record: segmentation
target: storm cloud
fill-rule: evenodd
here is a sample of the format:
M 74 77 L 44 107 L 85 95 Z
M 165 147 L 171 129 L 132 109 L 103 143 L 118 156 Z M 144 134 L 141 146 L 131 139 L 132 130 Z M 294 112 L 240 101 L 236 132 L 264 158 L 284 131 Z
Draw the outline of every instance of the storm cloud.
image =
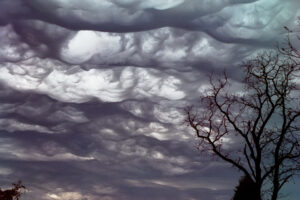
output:
M 286 39 L 285 25 L 299 31 L 300 2 L 296 0 L 223 0 L 98 0 L 1 0 L 0 5 L 0 123 L 0 187 L 8 187 L 10 183 L 19 179 L 29 188 L 23 199 L 64 200 L 162 200 L 166 199 L 183 200 L 221 200 L 230 199 L 240 174 L 225 163 L 197 151 L 197 142 L 192 132 L 183 123 L 183 108 L 190 104 L 194 104 L 208 83 L 207 75 L 213 73 L 218 76 L 225 68 L 233 82 L 238 85 L 241 77 L 240 63 L 252 57 L 262 50 L 274 49 Z M 285 190 L 292 197 L 299 195 L 293 185 L 289 185 Z

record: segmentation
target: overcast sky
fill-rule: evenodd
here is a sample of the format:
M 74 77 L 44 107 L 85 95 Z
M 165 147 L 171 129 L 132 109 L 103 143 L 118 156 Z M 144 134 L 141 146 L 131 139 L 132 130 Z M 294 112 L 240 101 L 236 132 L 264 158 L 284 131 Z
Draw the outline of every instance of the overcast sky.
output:
M 240 76 L 239 63 L 264 49 L 271 49 L 284 40 L 286 32 L 282 26 L 297 27 L 297 16 L 300 16 L 300 0 L 0 0 L 0 181 L 0 187 L 7 187 L 10 183 L 21 179 L 29 189 L 24 200 L 223 200 L 229 200 L 241 174 L 227 164 L 218 160 L 213 160 L 197 151 L 195 137 L 183 123 L 182 108 L 196 101 L 207 84 L 207 75 L 213 72 L 216 76 L 226 68 L 232 81 L 239 81 Z M 300 195 L 294 184 L 290 184 L 285 189 L 291 200 Z

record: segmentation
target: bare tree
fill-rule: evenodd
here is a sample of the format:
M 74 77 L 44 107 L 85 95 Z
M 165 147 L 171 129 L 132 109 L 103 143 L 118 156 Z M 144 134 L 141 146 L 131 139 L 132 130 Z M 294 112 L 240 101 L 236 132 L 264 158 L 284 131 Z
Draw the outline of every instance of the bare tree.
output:
M 199 149 L 210 152 L 225 161 L 229 163 L 242 172 L 247 179 L 251 180 L 256 184 L 260 198 L 262 197 L 262 191 L 269 195 L 267 199 L 276 200 L 281 189 L 300 169 L 300 120 L 299 81 L 297 84 L 297 78 L 299 78 L 300 66 L 300 52 L 288 41 L 288 46 L 277 51 L 273 51 L 262 53 L 255 58 L 243 64 L 244 71 L 243 80 L 240 84 L 242 88 L 239 92 L 235 91 L 229 79 L 224 72 L 224 77 L 216 79 L 210 77 L 210 84 L 204 95 L 200 99 L 200 105 L 196 107 L 188 107 L 186 110 L 186 120 L 188 124 L 194 131 L 199 139 Z M 227 144 L 231 141 L 235 141 L 230 145 L 235 145 L 233 149 Z

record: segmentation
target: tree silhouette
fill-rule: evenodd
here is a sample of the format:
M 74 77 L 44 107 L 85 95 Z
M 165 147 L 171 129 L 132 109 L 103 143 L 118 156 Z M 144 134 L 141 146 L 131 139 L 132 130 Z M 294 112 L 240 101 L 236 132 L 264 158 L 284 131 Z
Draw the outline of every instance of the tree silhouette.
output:
M 19 200 L 22 193 L 22 189 L 25 189 L 25 187 L 22 183 L 21 181 L 17 181 L 19 182 L 15 184 L 16 183 L 11 184 L 13 185 L 13 188 L 12 189 L 2 190 L 0 188 L 0 200 Z
M 206 91 L 200 98 L 200 105 L 196 107 L 192 106 L 186 108 L 186 121 L 196 134 L 199 140 L 199 149 L 212 154 L 229 163 L 242 172 L 248 181 L 252 181 L 258 189 L 259 199 L 262 193 L 268 196 L 268 199 L 276 200 L 281 189 L 293 176 L 300 168 L 300 124 L 299 83 L 296 79 L 300 77 L 300 52 L 291 43 L 289 38 L 286 47 L 278 50 L 261 53 L 255 58 L 243 63 L 243 80 L 240 84 L 242 89 L 236 91 L 226 73 L 220 78 L 210 77 L 210 83 Z M 231 143 L 234 148 L 229 147 Z
M 235 190 L 235 194 L 232 200 L 257 200 L 261 199 L 260 196 L 259 192 L 259 188 L 257 188 L 257 186 L 253 181 L 253 180 L 248 178 L 245 176 L 243 176 L 240 180 L 238 185 Z

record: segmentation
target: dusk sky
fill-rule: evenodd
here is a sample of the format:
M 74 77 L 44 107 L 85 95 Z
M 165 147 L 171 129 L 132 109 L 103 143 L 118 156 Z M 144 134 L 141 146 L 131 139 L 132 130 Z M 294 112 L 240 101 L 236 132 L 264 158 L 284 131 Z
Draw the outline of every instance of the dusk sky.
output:
M 254 56 L 262 50 L 274 49 L 285 40 L 287 32 L 283 26 L 299 31 L 300 1 L 296 0 L 0 0 L 0 183 L 0 187 L 4 188 L 21 179 L 29 191 L 21 199 L 28 200 L 228 200 L 233 196 L 233 190 L 242 174 L 228 164 L 204 154 L 199 153 L 194 133 L 183 122 L 183 109 L 188 105 L 195 104 L 208 84 L 207 76 L 212 73 L 217 77 L 225 68 L 231 81 L 238 84 L 241 76 L 240 63 Z M 297 200 L 300 196 L 299 185 L 299 177 L 294 177 L 295 185 L 292 181 L 283 190 L 289 196 L 281 199 Z

